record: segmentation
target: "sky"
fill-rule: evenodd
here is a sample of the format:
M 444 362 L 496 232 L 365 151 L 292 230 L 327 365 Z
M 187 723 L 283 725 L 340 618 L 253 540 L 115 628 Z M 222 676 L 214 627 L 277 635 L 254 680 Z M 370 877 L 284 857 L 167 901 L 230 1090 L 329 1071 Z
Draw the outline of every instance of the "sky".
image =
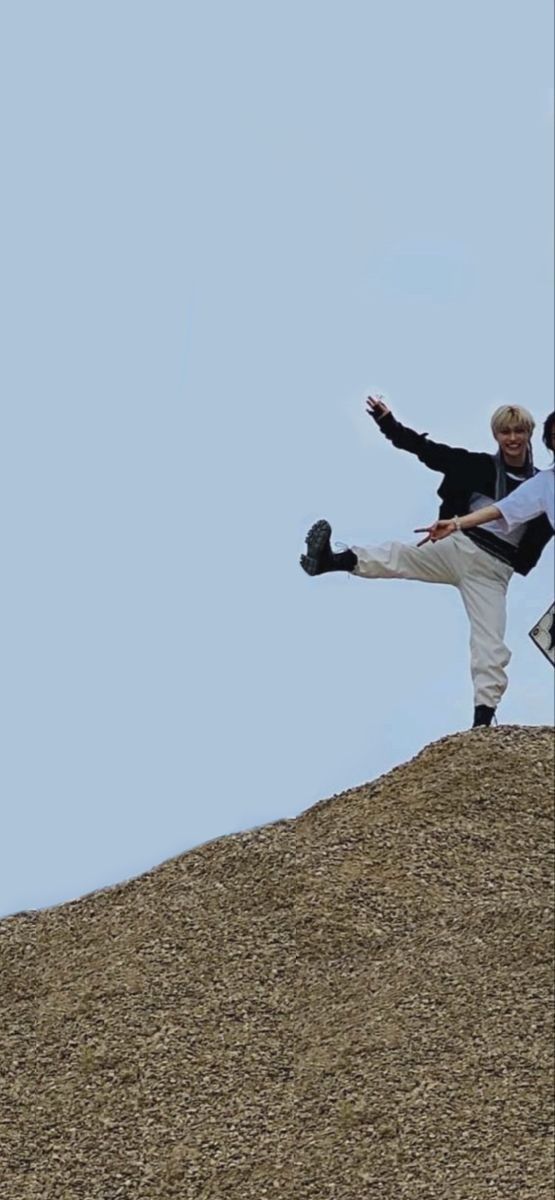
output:
M 364 412 L 365 395 L 379 388 L 403 422 L 446 443 L 493 451 L 488 418 L 499 403 L 525 403 L 541 423 L 553 405 L 553 29 L 549 2 L 392 0 L 233 0 L 96 0 L 92 3 L 28 0 L 0 7 L 1 247 L 2 392 L 1 487 L 2 590 L 0 915 L 49 906 L 133 876 L 212 838 L 297 814 L 323 798 L 374 779 L 443 736 L 468 727 L 472 717 L 466 619 L 455 589 L 337 575 L 308 580 L 297 563 L 309 524 L 326 516 L 345 545 L 407 538 L 436 515 L 438 476 L 388 444 Z M 511 582 L 509 601 L 510 686 L 498 715 L 503 723 L 545 724 L 553 721 L 553 674 L 527 633 L 553 598 L 553 546 L 530 577 Z M 537 466 L 551 461 L 535 435 Z

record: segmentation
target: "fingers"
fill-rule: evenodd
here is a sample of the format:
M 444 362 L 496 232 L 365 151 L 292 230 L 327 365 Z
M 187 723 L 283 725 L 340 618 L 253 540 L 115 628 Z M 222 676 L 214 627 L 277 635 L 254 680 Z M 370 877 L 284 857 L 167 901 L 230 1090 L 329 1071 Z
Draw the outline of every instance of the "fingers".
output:
M 415 529 L 413 533 L 427 533 L 428 537 L 419 542 L 418 546 L 424 545 L 430 541 L 434 543 L 447 537 L 454 531 L 455 527 L 453 521 L 448 519 L 443 519 L 435 522 L 428 527 L 420 527 Z
M 376 416 L 381 419 L 390 412 L 390 411 L 384 400 L 379 396 L 374 397 L 370 395 L 367 397 L 366 410 L 369 415 Z
M 426 533 L 428 536 L 417 543 L 417 548 L 421 547 L 429 542 L 436 542 L 441 537 L 441 533 L 439 533 L 435 523 L 428 527 L 420 527 L 414 530 L 414 533 Z

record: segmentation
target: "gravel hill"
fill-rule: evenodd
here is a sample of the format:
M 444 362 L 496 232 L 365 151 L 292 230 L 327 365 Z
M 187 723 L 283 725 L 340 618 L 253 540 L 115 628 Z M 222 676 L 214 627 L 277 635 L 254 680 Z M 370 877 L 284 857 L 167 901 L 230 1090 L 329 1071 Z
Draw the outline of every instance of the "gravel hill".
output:
M 0 922 L 0 1200 L 403 1200 L 553 1200 L 553 851 L 554 745 L 552 729 L 507 727 L 449 736 L 377 781 L 325 801 L 296 818 L 206 844 L 132 881 L 57 908 L 18 915 Z

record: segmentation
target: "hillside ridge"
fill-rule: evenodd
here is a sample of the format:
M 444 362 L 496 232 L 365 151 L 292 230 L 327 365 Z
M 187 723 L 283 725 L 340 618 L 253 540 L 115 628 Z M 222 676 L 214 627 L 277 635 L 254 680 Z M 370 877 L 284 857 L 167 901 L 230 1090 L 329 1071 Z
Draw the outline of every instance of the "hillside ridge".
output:
M 508 732 L 521 731 L 553 735 L 553 727 L 545 726 L 500 725 L 492 729 L 468 730 L 445 735 L 421 748 L 414 756 L 396 765 L 374 779 L 348 788 L 315 802 L 292 817 L 281 817 L 269 822 L 214 837 L 160 861 L 144 871 L 84 893 L 76 897 L 47 906 L 22 910 L 0 918 L 0 933 L 3 924 L 25 917 L 34 918 L 39 914 L 52 912 L 131 886 L 161 871 L 166 867 L 217 843 L 234 839 L 244 839 L 254 837 L 262 831 L 297 822 L 311 813 L 352 796 L 377 789 L 387 780 L 393 780 L 397 774 L 420 762 L 430 751 L 462 742 L 479 746 L 487 738 Z
M 0 925 L 0 1200 L 316 1200 L 552 1200 L 554 1183 L 553 1126 L 553 964 L 554 736 L 550 727 L 504 727 L 447 736 L 374 781 L 335 795 L 290 818 L 211 840 L 134 878 L 51 908 L 7 918 Z

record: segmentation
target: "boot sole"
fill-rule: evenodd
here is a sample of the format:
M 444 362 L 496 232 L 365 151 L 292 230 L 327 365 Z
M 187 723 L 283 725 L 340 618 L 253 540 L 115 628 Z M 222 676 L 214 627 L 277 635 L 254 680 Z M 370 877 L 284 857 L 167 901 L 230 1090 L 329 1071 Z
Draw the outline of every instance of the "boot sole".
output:
M 322 551 L 329 542 L 331 535 L 331 526 L 327 520 L 320 520 L 313 525 L 306 536 L 306 540 L 307 553 L 301 556 L 300 563 L 304 571 L 310 576 L 314 576 L 320 573 L 320 563 Z

